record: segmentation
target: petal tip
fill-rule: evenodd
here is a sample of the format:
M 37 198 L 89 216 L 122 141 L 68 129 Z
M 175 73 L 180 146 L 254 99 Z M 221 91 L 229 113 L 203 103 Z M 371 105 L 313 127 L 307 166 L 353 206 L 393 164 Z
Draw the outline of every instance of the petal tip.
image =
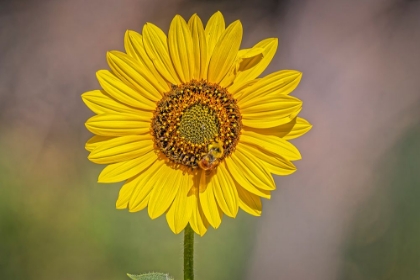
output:
M 112 51 L 107 51 L 107 57 L 115 57 L 121 54 L 122 54 L 122 52 L 115 50 L 110 50 Z
M 233 28 L 234 27 L 242 29 L 242 24 L 240 20 L 238 19 L 236 20 L 231 24 Z
M 115 180 L 111 180 L 113 179 L 101 173 L 98 177 L 98 178 L 97 182 L 100 183 L 106 183 L 110 184 L 111 183 L 116 183 L 120 181 Z
M 156 211 L 150 207 L 150 206 L 149 204 L 148 211 L 149 217 L 153 220 L 159 217 L 159 215 L 157 215 Z
M 117 201 L 115 206 L 116 208 L 116 209 L 120 210 L 127 209 L 127 203 L 120 203 Z
M 103 75 L 106 75 L 108 71 L 108 70 L 101 69 L 102 70 L 98 70 L 96 73 L 96 76 L 97 78 Z
M 82 96 L 80 96 L 84 103 L 88 102 L 87 101 L 87 97 L 89 96 L 89 92 L 84 92 L 84 93 L 80 95 Z

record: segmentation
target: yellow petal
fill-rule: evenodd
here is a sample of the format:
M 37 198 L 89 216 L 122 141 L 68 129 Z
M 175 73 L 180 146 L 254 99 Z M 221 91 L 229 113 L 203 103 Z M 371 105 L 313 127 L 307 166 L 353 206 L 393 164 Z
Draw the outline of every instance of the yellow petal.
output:
M 263 55 L 263 53 L 262 55 L 263 49 L 259 48 L 251 48 L 253 49 L 249 49 L 239 50 L 237 56 L 236 61 L 232 64 L 231 68 L 226 75 L 219 84 L 223 87 L 228 88 L 232 87 L 232 90 L 236 91 L 238 87 L 245 83 L 235 83 L 234 85 L 234 81 L 236 81 L 236 77 L 238 75 L 240 66 L 244 60 L 248 61 L 251 60 L 255 60 L 258 58 L 262 59 Z
M 106 141 L 112 139 L 112 137 L 102 136 L 95 135 L 86 142 L 85 147 L 86 150 L 91 152 L 92 151 L 98 146 L 102 144 L 103 141 Z
M 291 114 L 290 114 L 289 118 L 290 116 L 291 122 L 294 118 L 295 119 L 302 109 L 302 106 L 300 109 Z
M 151 111 L 155 109 L 155 104 L 145 96 L 141 94 L 127 85 L 111 72 L 107 70 L 101 70 L 96 73 L 98 81 L 104 90 L 111 96 L 117 100 L 129 106 L 135 107 L 141 109 Z
M 139 211 L 143 209 L 148 206 L 151 191 L 155 187 L 157 182 L 162 174 L 163 167 L 165 164 L 163 160 L 158 160 L 147 169 L 142 172 L 139 176 L 137 176 L 136 186 L 131 195 L 128 203 L 128 207 L 130 212 L 135 212 Z
M 232 158 L 238 166 L 240 166 L 244 176 L 246 176 L 249 181 L 254 185 L 264 190 L 270 190 L 268 191 L 274 190 L 276 186 L 272 177 L 270 173 L 264 165 L 253 155 L 244 153 L 241 149 L 236 149 L 234 154 L 232 154 Z
M 105 136 L 119 136 L 139 134 L 145 134 L 150 132 L 151 121 L 153 114 L 149 113 L 137 114 L 124 113 L 116 114 L 106 114 L 96 115 L 87 120 L 86 125 L 87 129 L 93 133 L 98 135 Z
M 242 61 L 243 60 L 247 59 L 251 59 L 253 60 L 257 59 L 261 60 L 263 58 L 263 54 L 264 50 L 263 48 L 253 46 L 255 47 L 248 49 L 242 49 L 238 51 L 238 59 L 242 60 L 241 61 L 241 65 L 242 65 L 240 69 L 242 69 L 242 71 L 249 68 L 248 64 L 252 63 L 252 61 Z
M 306 120 L 298 117 L 293 120 L 289 125 L 290 126 L 284 125 L 286 126 L 280 126 L 278 130 L 278 134 L 274 134 L 280 137 L 281 137 L 286 140 L 294 139 L 301 136 L 307 132 L 312 128 L 312 125 Z
M 290 175 L 296 171 L 296 167 L 288 160 L 272 153 L 266 153 L 261 149 L 259 149 L 254 146 L 247 145 L 247 143 L 239 143 L 238 148 L 246 155 L 253 155 L 259 159 L 262 163 L 269 171 L 271 173 L 278 175 Z
M 125 34 L 124 40 L 124 44 L 127 54 L 136 59 L 140 66 L 145 68 L 150 71 L 151 74 L 155 77 L 158 82 L 160 87 L 159 90 L 162 92 L 168 92 L 170 89 L 168 83 L 161 75 L 157 70 L 152 61 L 147 54 L 144 45 L 142 35 L 134 31 L 127 30 Z
M 236 81 L 236 77 L 239 71 L 240 66 L 242 61 L 245 60 L 250 60 L 254 59 L 254 61 L 256 57 L 260 57 L 262 58 L 264 49 L 260 48 L 253 48 L 249 49 L 239 50 L 238 53 L 237 57 L 236 62 L 232 64 L 231 68 L 226 75 L 219 84 L 222 88 L 223 87 L 227 88 L 231 86 L 231 84 L 233 90 L 237 90 L 238 86 L 239 85 L 233 85 L 233 82 Z M 233 93 L 230 88 L 229 92 Z
M 207 57 L 207 46 L 206 37 L 202 22 L 200 18 L 195 13 L 188 22 L 189 27 L 191 31 L 193 43 L 193 53 L 195 57 L 194 62 L 195 62 L 194 71 L 192 78 L 197 80 L 206 79 L 207 77 L 208 60 Z
M 140 94 L 152 101 L 156 101 L 160 100 L 162 96 L 162 92 L 160 90 L 161 86 L 152 73 L 145 68 L 140 67 L 140 65 L 131 57 L 124 53 L 117 51 L 112 51 L 107 53 L 107 60 L 110 67 L 114 74 L 123 81 L 128 84 L 135 88 Z M 109 92 L 108 90 L 105 91 Z
M 122 162 L 111 164 L 104 168 L 100 174 L 97 182 L 104 183 L 112 183 L 122 181 L 130 178 L 142 172 L 146 169 L 158 159 L 154 151 L 151 151 L 140 157 L 130 160 Z
M 212 55 L 210 61 L 208 71 L 208 82 L 219 83 L 223 79 L 231 68 L 236 59 L 238 53 L 242 38 L 242 23 L 238 20 L 228 26 L 228 27 L 223 33 L 221 37 L 215 47 Z
M 278 126 L 264 129 L 252 128 L 246 129 L 260 134 L 269 135 L 274 135 L 283 139 L 288 140 L 294 139 L 303 135 L 311 129 L 312 125 L 306 120 L 302 118 L 298 117 L 293 119 L 292 121 L 283 125 Z
M 239 203 L 239 207 L 246 212 L 252 215 L 256 216 L 260 216 L 262 212 L 262 207 L 261 198 L 258 196 L 254 194 L 249 192 L 240 186 L 237 186 L 238 195 L 239 199 L 238 201 Z
M 168 39 L 169 51 L 170 56 L 175 69 L 179 77 L 182 82 L 189 82 L 193 78 L 195 69 L 195 63 L 193 41 L 190 29 L 184 19 L 180 16 L 176 15 L 172 21 L 170 27 L 168 35 Z
M 247 88 L 251 86 L 257 82 L 259 81 L 259 79 L 256 79 L 252 80 L 242 84 L 238 87 L 233 87 L 236 85 L 234 84 L 228 88 L 229 93 L 233 94 L 235 97 L 236 98 L 240 98 L 240 95 L 241 97 L 243 91 Z
M 118 113 L 120 112 L 137 113 L 138 109 L 127 105 L 115 99 L 103 90 L 95 90 L 93 91 L 89 91 L 82 94 L 82 99 L 85 104 L 96 114 L 109 113 Z M 143 106 L 147 109 L 149 107 Z
M 273 119 L 273 115 L 265 115 L 261 114 L 259 115 L 247 115 L 247 116 L 246 120 L 242 119 L 243 124 L 248 127 L 251 128 L 259 127 L 268 128 L 277 126 L 285 124 L 291 121 L 292 120 L 291 115 L 280 119 Z M 257 119 L 262 118 L 264 119 L 264 124 L 261 125 L 262 121 Z
M 194 176 L 199 177 L 194 179 L 194 185 L 191 189 L 189 193 L 190 196 L 192 200 L 193 205 L 192 208 L 192 214 L 189 222 L 191 226 L 191 227 L 198 235 L 203 236 L 207 231 L 209 224 L 203 212 L 200 201 L 199 196 L 199 185 L 200 177 L 198 176 Z
M 140 176 L 138 176 L 131 179 L 128 179 L 124 184 L 121 189 L 120 189 L 118 198 L 116 202 L 116 209 L 124 209 L 128 208 L 128 203 L 133 193 L 137 186 L 138 181 Z
M 100 164 L 109 164 L 124 161 L 130 160 L 137 157 L 141 156 L 152 150 L 154 144 L 152 139 L 150 135 L 128 135 L 130 136 L 125 136 L 114 138 L 104 142 L 93 150 L 88 157 L 92 162 Z
M 271 95 L 265 96 L 256 97 L 252 99 L 245 101 L 242 98 L 238 103 L 241 109 L 241 112 L 249 114 L 259 114 L 275 110 L 274 106 L 275 107 L 279 107 L 279 110 L 287 112 L 282 113 L 281 116 L 287 116 L 294 112 L 302 107 L 302 101 L 295 97 L 286 95 Z
M 246 103 L 250 100 L 254 100 L 259 98 L 263 96 L 280 95 L 286 95 L 293 91 L 297 86 L 301 80 L 302 74 L 301 72 L 293 70 L 284 70 L 275 72 L 262 78 L 256 83 L 242 91 L 240 98 L 241 102 Z
M 242 165 L 238 164 L 234 161 L 233 162 L 232 156 L 225 159 L 226 165 L 229 172 L 236 183 L 244 188 L 250 192 L 262 197 L 269 199 L 271 196 L 269 192 L 270 191 L 263 190 L 259 188 L 250 181 L 246 174 L 245 175 L 242 169 Z
M 217 12 L 211 16 L 206 25 L 205 32 L 206 39 L 207 45 L 207 61 L 209 61 L 213 53 L 213 51 L 221 36 L 225 30 L 225 22 L 222 13 L 219 11 Z
M 226 88 L 228 88 L 234 81 L 236 77 L 237 73 L 237 68 L 238 64 L 234 63 L 231 67 L 231 68 L 223 79 L 219 83 L 220 86 Z
M 207 172 L 203 171 L 200 171 L 201 175 L 200 178 L 199 196 L 202 209 L 208 221 L 214 228 L 218 228 L 221 222 L 221 216 L 219 215 L 219 211 L 218 206 L 216 202 L 214 194 L 214 190 L 215 178 L 216 176 L 214 171 L 210 174 L 206 175 Z
M 176 73 L 171 60 L 168 49 L 167 38 L 164 32 L 159 28 L 151 23 L 147 23 L 143 28 L 143 40 L 145 49 L 149 57 L 153 62 L 156 68 L 163 77 L 169 82 L 176 85 L 181 83 Z
M 165 165 L 161 171 L 160 178 L 156 182 L 154 187 L 150 195 L 149 203 L 148 208 L 148 213 L 151 219 L 155 219 L 165 213 L 168 209 L 172 203 L 180 187 L 184 177 L 188 176 L 188 174 L 179 169 L 176 170 L 169 166 Z
M 265 135 L 259 134 L 255 132 L 247 130 L 242 130 L 242 133 L 240 137 L 240 141 L 248 145 L 262 149 L 267 153 L 273 153 L 281 157 L 283 157 L 289 160 L 298 160 L 302 158 L 299 151 L 294 145 L 287 141 L 279 137 L 271 135 Z
M 240 108 L 243 119 L 242 120 L 243 124 L 246 126 L 258 128 L 268 128 L 278 126 L 290 122 L 292 114 L 301 109 L 302 105 L 302 101 L 294 97 L 285 95 L 270 95 L 268 96 L 264 96 L 256 97 L 250 100 L 244 101 L 242 99 L 238 99 L 238 104 Z
M 245 54 L 241 58 L 241 60 L 239 64 L 238 73 L 231 90 L 235 91 L 242 84 L 258 77 L 267 67 L 269 65 L 277 50 L 278 44 L 278 38 L 268 38 L 258 43 Z M 258 55 L 259 51 L 261 55 Z
M 217 179 L 215 181 L 213 186 L 214 190 L 214 194 L 216 198 L 218 204 L 224 213 L 228 216 L 232 217 L 236 217 L 238 210 L 238 195 L 234 180 L 232 178 L 226 167 L 226 163 L 224 162 L 218 166 L 216 175 Z
M 191 217 L 193 209 L 193 197 L 189 193 L 193 183 L 191 176 L 184 176 L 179 188 L 177 195 L 176 195 L 173 203 L 168 211 L 166 215 L 166 219 L 168 224 L 172 231 L 176 234 L 180 233 L 186 226 Z

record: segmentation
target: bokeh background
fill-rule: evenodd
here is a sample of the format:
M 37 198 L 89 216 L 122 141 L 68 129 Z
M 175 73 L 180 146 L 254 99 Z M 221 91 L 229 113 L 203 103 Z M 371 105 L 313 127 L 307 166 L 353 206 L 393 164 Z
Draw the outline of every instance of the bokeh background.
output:
M 153 22 L 166 31 L 176 12 L 187 18 L 196 12 L 205 22 L 217 9 L 223 12 L 228 23 L 240 18 L 244 27 L 243 46 L 249 47 L 265 37 L 279 37 L 279 50 L 267 72 L 279 69 L 296 69 L 304 72 L 302 82 L 293 94 L 304 101 L 303 117 L 311 121 L 315 127 L 306 135 L 294 141 L 303 154 L 303 160 L 297 162 L 298 171 L 289 177 L 276 177 L 278 187 L 270 201 L 264 201 L 263 217 L 255 218 L 241 212 L 237 219 L 225 218 L 219 230 L 210 229 L 203 238 L 196 237 L 196 279 L 366 280 L 420 280 L 420 1 L 398 0 L 297 0 L 293 1 L 209 0 L 89 0 L 12 0 L 0 2 L 0 279 L 48 280 L 99 279 L 128 279 L 124 274 L 154 271 L 168 272 L 177 279 L 182 279 L 182 235 L 175 235 L 168 229 L 164 216 L 152 222 L 144 211 L 135 214 L 114 210 L 120 184 L 101 185 L 95 182 L 102 167 L 88 162 L 84 144 L 90 136 L 83 123 L 92 114 L 81 101 L 81 92 L 99 88 L 94 72 L 107 67 L 105 56 L 107 50 L 123 50 L 123 36 L 126 29 L 141 31 L 144 22 Z

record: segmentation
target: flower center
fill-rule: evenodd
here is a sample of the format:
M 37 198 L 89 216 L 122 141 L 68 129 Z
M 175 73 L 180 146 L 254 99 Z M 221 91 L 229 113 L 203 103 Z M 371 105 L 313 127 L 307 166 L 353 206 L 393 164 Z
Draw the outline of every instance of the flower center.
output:
M 209 139 L 213 139 L 218 133 L 219 123 L 215 112 L 207 106 L 197 103 L 185 110 L 182 116 L 178 130 L 180 136 L 185 138 L 186 141 L 189 141 L 194 144 L 199 144 L 207 142 Z
M 170 163 L 176 167 L 182 165 L 192 169 L 199 167 L 205 170 L 214 169 L 222 160 L 233 152 L 238 142 L 242 125 L 240 112 L 235 100 L 227 90 L 215 84 L 194 80 L 190 82 L 173 87 L 170 92 L 165 93 L 157 105 L 152 122 L 152 132 L 156 146 L 166 157 Z

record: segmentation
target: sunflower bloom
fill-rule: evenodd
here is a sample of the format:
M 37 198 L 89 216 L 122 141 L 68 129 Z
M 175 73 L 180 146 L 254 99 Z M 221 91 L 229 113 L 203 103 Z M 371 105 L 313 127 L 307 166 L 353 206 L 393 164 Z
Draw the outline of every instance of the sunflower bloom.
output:
M 274 38 L 265 39 L 248 49 L 241 49 L 242 25 L 238 20 L 226 27 L 222 13 L 216 12 L 204 27 L 198 15 L 193 15 L 187 22 L 179 14 L 173 19 L 167 36 L 161 29 L 150 23 L 145 24 L 141 34 L 131 31 L 126 32 L 124 40 L 125 52 L 111 51 L 106 54 L 110 70 L 97 71 L 97 78 L 102 89 L 87 92 L 82 95 L 83 101 L 96 115 L 87 120 L 85 127 L 95 135 L 86 144 L 86 149 L 90 151 L 89 160 L 95 163 L 107 165 L 100 174 L 98 181 L 102 183 L 125 181 L 116 203 L 117 209 L 127 209 L 134 212 L 147 208 L 150 217 L 154 219 L 164 214 L 173 233 L 179 233 L 189 224 L 198 235 L 204 235 L 210 225 L 216 229 L 220 226 L 223 214 L 232 217 L 236 216 L 239 208 L 252 215 L 259 216 L 262 210 L 261 198 L 269 199 L 276 186 L 272 174 L 289 175 L 297 169 L 291 162 L 302 158 L 298 149 L 288 141 L 305 133 L 312 127 L 307 121 L 297 116 L 302 107 L 302 101 L 289 95 L 297 86 L 301 78 L 301 72 L 290 70 L 278 71 L 264 77 L 258 78 L 270 63 L 277 49 L 278 40 Z

